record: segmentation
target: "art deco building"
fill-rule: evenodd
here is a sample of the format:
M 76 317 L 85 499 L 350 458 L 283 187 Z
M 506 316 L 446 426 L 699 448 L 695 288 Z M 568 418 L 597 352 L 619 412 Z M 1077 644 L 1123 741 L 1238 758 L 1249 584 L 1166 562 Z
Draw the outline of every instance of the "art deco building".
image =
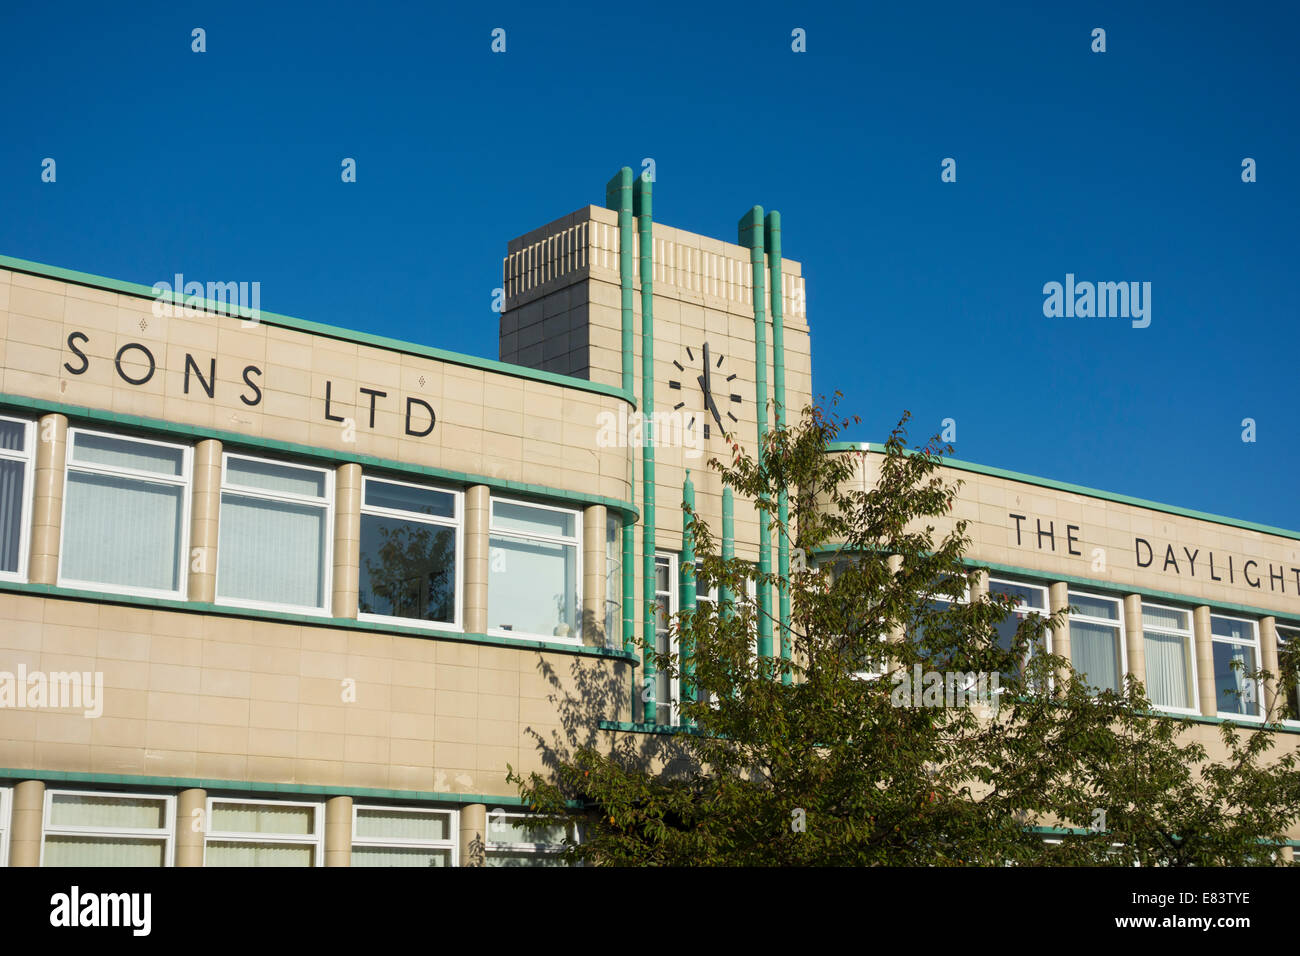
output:
M 587 206 L 508 243 L 497 361 L 231 305 L 239 289 L 166 278 L 171 292 L 0 256 L 0 861 L 15 865 L 517 865 L 546 862 L 559 835 L 527 830 L 506 769 L 542 770 L 538 740 L 672 732 L 678 689 L 643 660 L 634 639 L 652 634 L 663 649 L 678 604 L 687 470 L 696 507 L 740 558 L 777 568 L 789 557 L 761 531 L 752 503 L 726 496 L 707 463 L 730 431 L 753 448 L 769 398 L 796 412 L 812 400 L 810 340 L 802 266 L 781 256 L 779 214 L 745 213 L 734 244 L 652 223 L 651 187 L 624 170 L 609 183 L 604 206 Z M 1102 685 L 1133 671 L 1168 712 L 1197 716 L 1197 732 L 1213 751 L 1217 721 L 1256 719 L 1279 688 L 1243 689 L 1232 661 L 1275 666 L 1279 642 L 1300 638 L 1300 534 L 961 462 L 947 463 L 966 483 L 955 516 L 969 519 L 976 588 L 1012 590 L 1024 613 L 1073 605 L 1078 610 L 1052 643 Z M 880 448 L 862 445 L 866 483 Z M 779 613 L 774 593 L 753 595 Z

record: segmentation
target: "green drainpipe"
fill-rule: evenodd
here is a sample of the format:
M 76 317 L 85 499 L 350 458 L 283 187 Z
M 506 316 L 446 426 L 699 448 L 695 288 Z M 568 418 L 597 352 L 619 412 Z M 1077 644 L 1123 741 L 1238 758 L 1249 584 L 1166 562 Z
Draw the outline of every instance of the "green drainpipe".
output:
M 750 248 L 753 280 L 753 302 L 755 327 L 756 383 L 756 411 L 758 419 L 758 453 L 760 462 L 767 431 L 767 383 L 766 296 L 763 211 L 761 206 L 754 206 L 739 222 L 739 244 Z M 770 591 L 763 577 L 771 573 L 770 515 L 759 509 L 759 578 L 757 583 L 758 641 L 757 653 L 760 658 L 770 658 L 772 654 L 772 625 L 770 609 Z M 765 493 L 759 497 L 760 503 L 766 503 L 769 497 Z
M 633 200 L 639 228 L 642 317 L 642 401 L 641 408 L 643 427 L 643 564 L 644 592 L 643 637 L 647 644 L 643 661 L 643 681 L 649 697 L 645 704 L 644 723 L 657 724 L 658 713 L 655 686 L 656 670 L 653 655 L 655 644 L 655 570 L 655 439 L 653 425 L 654 395 L 652 184 L 643 177 L 637 177 Z
M 617 210 L 619 219 L 622 351 L 622 390 L 629 395 L 633 395 L 633 208 L 632 193 L 633 171 L 624 166 L 606 185 L 606 208 Z M 624 651 L 633 653 L 635 641 L 635 579 L 634 562 L 636 521 L 625 518 L 621 533 L 622 557 L 622 632 Z M 640 697 L 634 676 L 632 689 L 633 717 Z M 634 467 L 629 475 L 629 501 L 634 497 L 635 473 Z
M 725 563 L 734 560 L 734 497 L 731 488 L 727 487 L 722 490 L 722 558 Z M 718 610 L 720 618 L 729 619 L 734 615 L 734 594 L 729 585 L 723 584 L 719 588 Z
M 784 428 L 786 422 L 785 403 L 785 362 L 783 334 L 783 286 L 781 232 L 781 219 L 779 211 L 770 211 L 766 219 L 766 242 L 770 275 L 772 338 L 774 371 L 773 392 L 775 423 L 778 429 Z M 791 657 L 791 600 L 789 588 L 790 557 L 788 492 L 783 486 L 778 492 L 778 510 L 779 530 L 778 553 L 780 641 L 780 657 L 787 663 Z M 782 680 L 788 684 L 792 681 L 791 673 L 783 669 Z
M 689 513 L 683 510 L 683 532 L 680 574 L 680 610 L 692 615 L 696 608 L 695 552 L 694 537 L 689 526 Z M 685 700 L 694 700 L 695 695 L 694 676 L 693 645 L 688 637 L 682 636 L 679 649 L 682 675 L 681 698 Z M 683 509 L 695 510 L 695 492 L 688 468 L 683 486 Z

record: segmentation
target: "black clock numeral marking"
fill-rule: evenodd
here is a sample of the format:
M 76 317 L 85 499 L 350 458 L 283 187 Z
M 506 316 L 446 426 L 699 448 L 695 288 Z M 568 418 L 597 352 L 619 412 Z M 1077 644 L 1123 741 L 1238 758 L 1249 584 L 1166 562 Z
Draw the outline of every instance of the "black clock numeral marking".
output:
M 707 440 L 710 436 L 710 428 L 709 424 L 705 423 L 703 427 L 704 436 Z
M 695 420 L 694 416 L 692 416 L 687 426 L 688 429 L 693 429 L 695 425 Z
M 681 390 L 681 385 L 680 381 L 673 380 L 668 383 L 670 389 Z
M 742 396 L 738 394 L 732 393 L 730 396 L 731 401 L 735 403 L 741 403 L 743 400 Z
M 694 356 L 692 351 L 689 346 L 686 349 L 689 358 L 693 363 L 694 359 Z
M 674 359 L 673 364 L 679 371 L 684 372 L 684 367 L 678 362 Z
M 724 360 L 724 355 L 719 355 L 718 359 L 714 367 L 720 368 Z
M 685 406 L 685 402 L 679 402 L 674 406 L 674 410 L 678 410 Z
M 730 419 L 734 422 L 738 422 L 737 417 L 732 413 L 728 410 L 727 414 Z
M 726 381 L 729 382 L 737 378 L 738 373 L 734 373 L 727 377 Z

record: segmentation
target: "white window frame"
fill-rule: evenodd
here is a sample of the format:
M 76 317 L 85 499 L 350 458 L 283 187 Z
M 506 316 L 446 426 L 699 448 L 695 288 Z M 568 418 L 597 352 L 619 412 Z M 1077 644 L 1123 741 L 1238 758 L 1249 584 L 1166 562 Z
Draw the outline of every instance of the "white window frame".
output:
M 325 802 L 304 801 L 249 799 L 236 796 L 209 796 L 206 801 L 206 824 L 204 835 L 204 866 L 207 866 L 207 850 L 210 842 L 239 843 L 257 843 L 271 845 L 301 845 L 314 847 L 312 867 L 324 867 Z M 313 808 L 313 833 L 308 835 L 272 833 L 263 834 L 238 831 L 221 831 L 213 829 L 214 807 L 221 803 L 269 807 L 298 806 Z
M 1274 629 L 1277 646 L 1277 650 L 1280 655 L 1283 646 L 1289 644 L 1293 640 L 1300 641 L 1300 625 L 1287 623 L 1285 624 L 1276 624 Z M 1295 727 L 1300 727 L 1300 719 L 1284 719 L 1280 720 L 1284 726 Z M 1281 707 L 1285 709 L 1285 699 L 1288 694 L 1287 690 L 1282 687 L 1279 680 L 1278 692 L 1284 699 Z M 1300 675 L 1297 675 L 1297 687 L 1293 689 L 1300 695 Z M 1285 637 L 1283 631 L 1293 634 L 1292 638 Z
M 57 582 L 59 586 L 93 591 L 180 600 L 187 600 L 192 507 L 193 449 L 190 445 L 141 437 L 131 434 L 78 427 L 70 427 L 67 432 L 64 468 L 64 491 L 61 506 L 60 549 Z M 156 589 L 66 578 L 62 569 L 67 554 L 66 539 L 69 477 L 73 471 L 143 481 L 148 483 L 182 488 L 182 521 L 180 545 L 178 549 L 178 587 L 174 589 Z M 179 450 L 183 452 L 182 475 L 168 476 L 142 470 L 108 465 L 82 463 L 74 461 L 75 437 L 82 434 Z
M 44 794 L 40 856 L 40 865 L 45 866 L 46 843 L 49 836 L 97 837 L 135 839 L 164 840 L 163 867 L 175 866 L 176 799 L 174 795 L 166 794 L 99 790 L 47 789 Z M 165 807 L 165 823 L 162 829 L 125 828 L 55 825 L 51 824 L 53 799 L 57 795 L 90 796 L 105 798 L 162 801 Z
M 226 493 L 298 505 L 325 506 L 325 546 L 322 558 L 322 607 L 267 602 L 222 596 L 220 567 L 221 555 L 217 555 L 214 573 L 214 603 L 225 606 L 277 611 L 323 617 L 332 617 L 332 580 L 334 549 L 335 501 L 335 472 L 332 468 L 296 461 L 259 456 L 236 451 L 223 450 L 220 486 L 218 490 L 218 548 L 220 548 L 220 529 L 223 500 Z M 325 475 L 324 497 L 316 497 L 230 484 L 227 475 L 228 463 L 231 457 L 272 465 L 319 472 Z
M 398 480 L 378 475 L 363 475 L 360 515 L 388 518 L 453 529 L 455 536 L 455 555 L 454 620 L 450 623 L 431 621 L 420 619 L 358 612 L 358 621 L 416 627 L 446 632 L 464 632 L 463 608 L 464 580 L 464 546 L 465 538 L 463 492 L 459 490 Z M 431 515 L 366 505 L 366 489 L 371 481 L 453 496 L 454 516 L 450 519 Z M 358 537 L 358 569 L 361 556 Z
M 1232 646 L 1244 645 L 1253 647 L 1256 669 L 1262 669 L 1263 665 L 1260 629 L 1258 621 L 1253 619 L 1212 612 L 1210 623 L 1211 653 L 1210 661 L 1213 666 L 1213 644 L 1222 643 Z M 1255 714 L 1243 714 L 1218 710 L 1221 703 L 1219 689 L 1216 682 L 1214 689 L 1216 717 L 1237 721 L 1264 722 L 1265 704 L 1261 682 L 1254 678 L 1243 678 L 1255 684 Z M 1221 619 L 1245 623 L 1249 625 L 1253 636 L 1253 641 L 1241 641 L 1231 638 L 1218 636 L 1213 633 L 1213 624 L 1216 617 Z
M 505 853 L 533 853 L 541 855 L 556 855 L 564 851 L 564 844 L 502 842 L 484 839 L 484 856 L 490 855 L 494 851 Z M 534 818 L 536 814 L 521 812 L 506 812 L 490 811 L 487 816 L 484 836 L 491 837 L 493 819 L 514 820 L 524 820 Z M 580 842 L 580 834 L 575 820 L 568 824 L 570 835 Z
M 1066 626 L 1068 630 L 1071 621 L 1078 620 L 1082 623 L 1090 623 L 1118 629 L 1119 657 L 1119 669 L 1117 675 L 1118 686 L 1115 691 L 1122 694 L 1125 686 L 1125 678 L 1129 671 L 1127 657 L 1127 638 L 1123 600 L 1108 594 L 1071 589 L 1067 591 L 1067 605 L 1074 607 L 1069 597 L 1072 595 L 1109 602 L 1116 606 L 1118 615 L 1116 619 L 1104 618 L 1072 611 L 1068 613 Z M 1071 632 L 1070 650 L 1070 663 L 1076 670 L 1073 639 Z
M 545 504 L 527 500 L 492 495 L 489 500 L 488 541 L 489 563 L 491 559 L 491 538 L 504 537 L 524 541 L 534 541 L 575 547 L 575 606 L 577 621 L 569 636 L 544 635 L 500 628 L 489 625 L 488 631 L 489 635 L 579 646 L 583 643 L 583 558 L 584 546 L 582 538 L 583 522 L 581 512 L 577 509 Z M 574 537 L 532 532 L 522 532 L 515 529 L 498 530 L 495 526 L 495 506 L 497 502 L 565 514 L 573 517 Z M 491 575 L 489 571 L 489 587 L 491 587 Z
M 459 812 L 455 809 L 435 807 L 419 807 L 370 804 L 353 804 L 351 843 L 353 850 L 359 847 L 394 849 L 449 850 L 450 867 L 459 867 Z M 394 812 L 427 815 L 437 814 L 449 818 L 449 836 L 446 840 L 418 839 L 412 838 L 402 839 L 358 835 L 358 823 L 361 811 L 380 811 L 388 813 Z
M 0 867 L 7 867 L 9 862 L 9 836 L 12 825 L 12 788 L 7 785 L 0 785 Z
M 1191 661 L 1191 693 L 1194 705 L 1190 708 L 1172 707 L 1152 703 L 1157 710 L 1164 712 L 1199 716 L 1199 687 L 1193 609 L 1150 602 L 1142 598 L 1140 612 L 1149 607 L 1184 614 L 1188 623 L 1188 629 L 1184 631 L 1156 625 L 1148 625 L 1144 617 L 1140 617 L 1142 629 L 1143 648 L 1145 661 L 1145 635 L 1147 629 L 1164 636 L 1173 636 L 1183 638 L 1185 650 Z
M 668 647 L 670 653 L 680 653 L 679 639 L 674 627 L 675 619 L 680 609 L 679 555 L 673 552 L 657 551 L 655 555 L 656 580 L 655 601 L 657 607 L 659 597 L 666 594 L 668 601 L 667 621 L 668 629 Z M 669 726 L 678 726 L 680 722 L 680 703 L 681 683 L 679 676 L 669 681 L 669 705 L 670 717 Z M 657 584 L 658 570 L 661 561 L 667 562 L 669 573 L 669 587 L 667 592 L 659 591 Z M 654 719 L 646 723 L 658 724 L 658 707 L 661 702 L 656 698 Z M 656 669 L 656 681 L 659 676 Z
M 0 421 L 23 425 L 23 452 L 0 449 L 0 460 L 23 462 L 23 493 L 20 505 L 20 516 L 18 566 L 14 572 L 0 571 L 0 580 L 26 582 L 28 578 L 29 551 L 34 493 L 35 421 L 0 414 Z

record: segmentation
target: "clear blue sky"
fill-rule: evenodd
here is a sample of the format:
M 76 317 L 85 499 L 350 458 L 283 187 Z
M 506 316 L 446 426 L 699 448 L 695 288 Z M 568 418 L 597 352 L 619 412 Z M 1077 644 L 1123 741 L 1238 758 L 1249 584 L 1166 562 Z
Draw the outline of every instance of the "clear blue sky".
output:
M 1295 4 L 1149 3 L 860 4 L 664 3 L 629 4 L 306 4 L 296 13 L 265 3 L 5 4 L 1 16 L 0 253 L 145 284 L 172 277 L 261 281 L 263 309 L 495 358 L 498 332 L 491 301 L 507 239 L 592 202 L 618 167 L 656 159 L 656 220 L 734 241 L 737 218 L 755 202 L 782 211 L 786 254 L 805 264 L 817 392 L 840 390 L 864 422 L 850 438 L 881 441 L 904 408 L 914 412 L 918 440 L 955 418 L 958 458 L 1300 530 L 1295 405 L 1297 213 L 1300 193 Z M 1135 330 L 1126 319 L 1044 318 L 1042 286 L 1070 272 L 1082 280 L 1152 282 L 1151 327 Z M 358 182 L 341 183 L 341 158 L 357 159 Z M 956 158 L 958 182 L 940 183 L 942 158 Z M 492 28 L 507 29 L 507 53 L 490 52 Z M 42 158 L 57 159 L 57 183 L 40 182 Z M 1258 161 L 1258 183 L 1241 182 L 1242 158 Z M 207 53 L 191 53 L 191 28 L 206 29 Z M 1107 30 L 1107 52 L 1090 52 L 1092 28 Z M 807 30 L 807 53 L 790 51 L 793 28 Z M 1257 442 L 1240 440 L 1245 417 L 1257 420 Z

